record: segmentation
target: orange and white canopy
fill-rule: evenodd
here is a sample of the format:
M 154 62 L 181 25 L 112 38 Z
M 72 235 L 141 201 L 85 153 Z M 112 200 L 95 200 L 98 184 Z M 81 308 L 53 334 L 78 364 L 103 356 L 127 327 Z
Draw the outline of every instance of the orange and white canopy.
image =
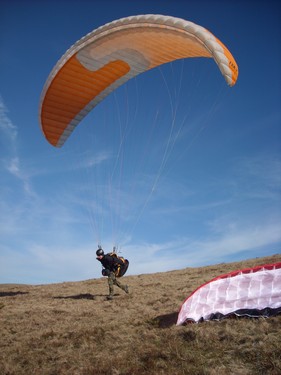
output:
M 88 34 L 73 45 L 62 57 L 54 67 L 47 80 L 41 96 L 39 113 L 42 130 L 47 140 L 54 146 L 61 147 L 79 122 L 100 102 L 115 89 L 133 77 L 148 70 L 165 63 L 180 59 L 192 57 L 208 57 L 214 59 L 226 81 L 231 86 L 235 85 L 238 75 L 238 67 L 233 57 L 226 47 L 214 35 L 204 28 L 191 22 L 170 16 L 154 15 L 139 15 L 120 19 L 102 26 Z

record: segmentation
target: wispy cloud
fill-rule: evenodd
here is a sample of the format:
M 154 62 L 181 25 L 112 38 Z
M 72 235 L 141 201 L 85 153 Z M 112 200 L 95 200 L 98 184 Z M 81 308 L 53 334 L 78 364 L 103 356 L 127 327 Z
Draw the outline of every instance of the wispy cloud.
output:
M 196 261 L 211 261 L 209 260 L 219 261 L 226 256 L 231 256 L 236 255 L 242 252 L 252 252 L 252 256 L 255 257 L 255 251 L 259 248 L 264 247 L 265 249 L 281 241 L 281 221 L 277 222 L 260 224 L 249 225 L 245 228 L 240 224 L 230 224 L 218 235 L 203 241 L 196 241 L 189 246 L 189 248 L 193 247 L 199 255 Z
M 12 122 L 8 116 L 8 111 L 0 94 L 0 128 L 2 133 L 7 137 L 10 142 L 11 146 L 15 147 L 16 145 L 17 137 L 18 133 L 17 128 Z
M 254 224 L 245 228 L 243 224 L 229 222 L 224 225 L 219 233 L 216 231 L 200 239 L 196 237 L 181 237 L 165 242 L 136 242 L 132 245 L 130 237 L 126 246 L 119 248 L 121 254 L 130 260 L 130 266 L 128 274 L 137 274 L 163 272 L 174 269 L 181 269 L 187 267 L 195 267 L 225 262 L 227 258 L 229 261 L 241 260 L 241 253 L 243 253 L 242 259 L 261 256 L 258 249 L 262 249 L 263 256 L 274 254 L 272 250 L 281 240 L 281 220 L 258 224 Z M 59 221 L 55 221 L 52 233 L 56 240 L 56 245 L 27 240 L 23 242 L 20 251 L 3 247 L 0 252 L 1 274 L 2 282 L 12 282 L 43 283 L 80 280 L 90 278 L 101 277 L 100 265 L 95 261 L 95 242 L 91 243 L 87 237 L 79 243 L 71 243 L 68 232 L 65 239 L 59 238 L 59 229 L 55 231 Z M 103 243 L 105 251 L 111 251 L 111 242 Z
M 3 136 L 6 140 L 8 147 L 6 150 L 6 155 L 2 157 L 2 164 L 4 169 L 10 174 L 20 180 L 23 185 L 24 191 L 29 195 L 33 195 L 34 193 L 31 187 L 30 180 L 28 175 L 22 166 L 18 151 L 18 129 L 16 125 L 14 125 L 12 121 L 9 117 L 8 109 L 7 109 L 1 96 L 0 97 L 0 129 Z
M 227 230 L 231 225 L 230 224 L 225 227 L 225 231 L 200 239 L 189 237 L 178 238 L 172 241 L 161 243 L 143 243 L 136 246 L 126 246 L 126 253 L 130 258 L 134 260 L 131 265 L 131 273 L 151 273 L 164 271 L 174 269 L 179 269 L 187 267 L 194 267 L 223 262 L 226 258 L 239 260 L 243 252 L 248 258 L 257 256 L 258 249 L 263 249 L 263 255 L 270 254 L 270 249 L 276 246 L 275 252 L 278 253 L 278 244 L 281 240 L 281 221 L 262 225 L 252 226 L 245 228 L 234 225 L 235 229 Z
M 77 165 L 77 168 L 91 168 L 101 164 L 108 160 L 112 158 L 112 155 L 110 151 L 106 150 L 101 150 L 101 151 L 95 154 L 96 153 L 86 153 L 84 156 L 80 155 L 80 161 Z
M 101 276 L 101 271 L 99 263 L 95 270 L 95 252 L 91 246 L 82 246 L 78 249 L 73 247 L 62 247 L 58 246 L 54 247 L 37 244 L 29 244 L 29 248 L 24 251 L 19 251 L 2 246 L 0 254 L 1 270 L 0 282 L 9 283 L 20 283 L 35 284 L 83 280 Z
M 247 179 L 247 184 L 243 184 L 243 190 L 245 194 L 258 198 L 276 198 L 280 199 L 281 179 L 281 162 L 280 155 L 268 154 L 260 154 L 255 156 L 246 158 L 242 158 L 236 161 L 234 172 L 239 182 L 243 179 Z

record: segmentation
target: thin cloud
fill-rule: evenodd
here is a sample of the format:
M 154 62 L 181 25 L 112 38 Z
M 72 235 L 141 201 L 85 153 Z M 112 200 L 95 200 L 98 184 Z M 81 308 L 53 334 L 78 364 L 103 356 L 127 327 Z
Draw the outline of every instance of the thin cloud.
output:
M 191 238 L 181 238 L 165 243 L 155 243 L 151 244 L 147 243 L 140 244 L 136 246 L 126 246 L 126 255 L 133 260 L 130 271 L 133 273 L 150 273 L 161 272 L 173 269 L 181 269 L 187 267 L 194 267 L 211 264 L 224 261 L 226 256 L 233 259 L 241 257 L 241 253 L 246 253 L 248 257 L 255 257 L 257 253 L 257 249 L 262 248 L 264 249 L 263 253 L 273 246 L 281 241 L 281 221 L 262 225 L 248 227 L 246 230 L 241 227 L 229 232 L 225 232 L 213 237 L 209 236 L 201 240 L 194 240 Z
M 256 250 L 257 248 L 270 246 L 281 241 L 281 222 L 276 222 L 274 223 L 270 223 L 263 225 L 254 225 L 244 229 L 240 227 L 222 234 L 218 238 L 211 240 L 209 239 L 206 241 L 193 244 L 204 257 L 208 254 L 211 254 L 216 260 L 226 255 L 234 255 L 244 251 Z
M 15 142 L 16 143 L 18 132 L 17 128 L 12 122 L 8 116 L 8 111 L 0 94 L 0 129 L 3 134 L 8 138 L 12 146 L 16 146 Z
M 238 166 L 241 172 L 256 178 L 264 182 L 267 186 L 275 188 L 275 187 L 280 188 L 281 186 L 281 176 L 280 172 L 281 168 L 281 161 L 279 156 L 269 155 L 265 155 L 261 154 L 251 158 L 244 158 L 239 161 Z
M 6 153 L 6 158 L 2 160 L 2 164 L 5 170 L 10 174 L 18 179 L 22 182 L 25 193 L 29 195 L 35 195 L 31 187 L 29 176 L 27 174 L 21 164 L 21 161 L 18 154 L 18 130 L 16 125 L 14 125 L 8 115 L 8 111 L 1 96 L 0 97 L 0 128 L 1 132 L 7 140 L 9 145 L 9 152 Z
M 233 169 L 233 175 L 235 179 L 233 179 L 233 185 L 240 196 L 249 199 L 266 199 L 278 201 L 280 202 L 281 180 L 281 160 L 279 155 L 269 154 L 261 154 L 251 157 L 235 160 L 235 166 Z
M 263 254 L 270 251 L 266 249 L 271 248 L 281 240 L 281 222 L 263 224 L 253 225 L 246 229 L 230 223 L 224 227 L 224 231 L 200 240 L 185 237 L 162 243 L 137 243 L 133 245 L 128 242 L 123 248 L 118 249 L 122 255 L 130 259 L 130 266 L 128 274 L 137 274 L 163 272 L 175 269 L 182 269 L 186 267 L 195 267 L 213 264 L 224 261 L 226 256 L 234 260 L 241 258 L 241 253 L 245 253 L 247 257 L 256 257 L 258 248 L 263 249 Z M 0 254 L 2 269 L 2 279 L 6 282 L 17 282 L 17 277 L 21 282 L 42 283 L 81 280 L 96 277 L 101 277 L 100 268 L 95 259 L 95 248 L 92 243 L 82 241 L 79 245 L 67 243 L 56 245 L 40 245 L 36 243 L 23 243 L 24 252 L 18 253 L 7 248 L 2 247 Z M 103 243 L 105 251 L 111 251 L 111 243 Z M 56 275 L 55 279 L 49 275 Z
M 110 151 L 106 150 L 101 150 L 97 152 L 92 151 L 90 152 L 86 151 L 86 152 L 77 151 L 77 154 L 73 151 L 68 151 L 67 157 L 71 157 L 75 158 L 75 162 L 70 165 L 68 169 L 73 171 L 82 169 L 89 169 L 94 168 L 107 161 L 111 159 L 112 158 L 112 154 Z
M 70 247 L 57 247 L 43 246 L 36 244 L 29 244 L 29 248 L 25 252 L 12 250 L 3 246 L 0 252 L 1 276 L 2 282 L 18 283 L 17 282 L 32 284 L 38 284 L 54 282 L 73 281 L 88 279 L 101 276 L 100 267 L 94 267 L 95 253 L 91 247 L 83 247 L 78 250 Z M 89 259 L 93 261 L 89 265 Z

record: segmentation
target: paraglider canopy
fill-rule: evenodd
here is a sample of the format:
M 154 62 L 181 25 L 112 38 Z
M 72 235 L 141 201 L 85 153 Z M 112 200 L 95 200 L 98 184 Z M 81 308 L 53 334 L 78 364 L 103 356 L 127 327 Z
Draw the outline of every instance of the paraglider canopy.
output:
M 140 15 L 120 19 L 100 27 L 87 35 L 73 45 L 62 57 L 54 67 L 47 80 L 42 93 L 40 103 L 40 121 L 43 133 L 48 141 L 54 146 L 58 147 L 62 146 L 77 125 L 88 113 L 92 109 L 116 88 L 137 75 L 162 64 L 179 59 L 194 57 L 204 57 L 213 58 L 217 64 L 228 85 L 233 86 L 238 78 L 238 67 L 232 55 L 222 42 L 206 29 L 191 22 L 176 17 L 157 15 Z
M 197 322 L 205 320 L 221 319 L 229 315 L 245 316 L 245 315 L 254 317 L 275 315 L 281 313 L 281 263 L 272 264 L 254 267 L 236 271 L 217 277 L 202 285 L 191 294 L 184 302 L 178 315 L 177 326 L 187 322 Z

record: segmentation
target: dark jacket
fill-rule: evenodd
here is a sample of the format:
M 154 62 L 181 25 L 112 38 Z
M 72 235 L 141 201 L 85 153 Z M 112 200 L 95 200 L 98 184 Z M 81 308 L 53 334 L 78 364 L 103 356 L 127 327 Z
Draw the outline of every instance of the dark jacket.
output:
M 96 259 L 99 260 L 104 268 L 109 270 L 110 272 L 114 272 L 117 270 L 118 264 L 123 265 L 123 262 L 117 258 L 115 257 L 110 256 L 109 254 L 105 254 L 102 259 Z

